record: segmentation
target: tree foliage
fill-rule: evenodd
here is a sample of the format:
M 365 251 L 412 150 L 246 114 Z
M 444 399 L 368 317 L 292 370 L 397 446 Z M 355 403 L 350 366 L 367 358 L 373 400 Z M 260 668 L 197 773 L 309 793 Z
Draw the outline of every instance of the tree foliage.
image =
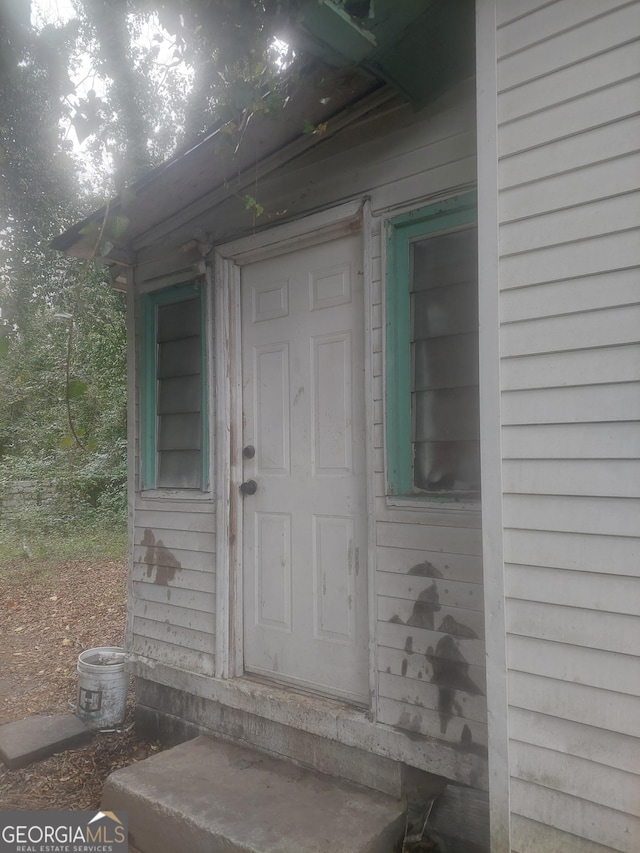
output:
M 274 111 L 282 101 L 281 70 L 290 58 L 285 44 L 274 49 L 274 37 L 285 37 L 304 0 L 74 0 L 75 15 L 68 21 L 34 25 L 35 0 L 0 0 L 0 480 L 31 479 L 56 481 L 83 505 L 101 508 L 122 503 L 125 474 L 126 393 L 124 308 L 122 297 L 110 289 L 102 272 L 89 264 L 62 257 L 50 249 L 51 239 L 117 192 L 126 193 L 135 180 L 217 119 L 239 135 L 249 113 Z M 127 224 L 109 221 L 112 233 Z
M 96 190 L 82 180 L 79 161 L 67 131 L 76 110 L 69 98 L 74 88 L 69 75 L 73 67 L 81 33 L 79 20 L 38 30 L 31 26 L 28 3 L 6 3 L 0 25 L 0 316 L 0 480 L 6 489 L 15 480 L 55 481 L 56 506 L 45 506 L 38 525 L 77 521 L 78 512 L 110 502 L 111 509 L 123 504 L 126 419 L 124 312 L 121 295 L 111 291 L 102 272 L 65 258 L 50 249 L 50 240 L 96 204 Z M 69 442 L 68 398 L 74 425 L 84 442 Z M 72 323 L 75 331 L 69 348 L 69 335 Z

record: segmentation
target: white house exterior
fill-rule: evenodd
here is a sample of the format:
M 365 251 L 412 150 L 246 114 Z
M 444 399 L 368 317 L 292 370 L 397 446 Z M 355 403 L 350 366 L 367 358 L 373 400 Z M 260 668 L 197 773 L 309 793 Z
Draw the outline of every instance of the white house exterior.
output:
M 457 83 L 417 112 L 388 88 L 341 79 L 344 108 L 333 113 L 323 136 L 307 137 L 262 127 L 250 139 L 257 152 L 232 179 L 220 172 L 214 134 L 139 185 L 126 237 L 106 260 L 129 299 L 131 569 L 127 647 L 138 686 L 139 717 L 160 732 L 214 731 L 396 794 L 407 766 L 448 781 L 477 802 L 488 796 L 492 853 L 590 853 L 640 850 L 640 99 L 640 3 L 611 0 L 477 0 L 476 77 Z M 252 222 L 237 195 L 256 191 L 267 217 Z M 82 253 L 78 229 L 60 247 Z
M 364 119 L 309 154 L 283 166 L 261 182 L 260 198 L 272 198 L 284 184 L 293 188 L 276 199 L 277 209 L 299 207 L 296 220 L 212 247 L 200 289 L 211 321 L 206 324 L 210 389 L 210 488 L 198 493 L 133 486 L 133 570 L 128 645 L 133 673 L 139 676 L 280 724 L 331 736 L 339 742 L 413 765 L 467 785 L 486 788 L 486 747 L 480 499 L 428 502 L 387 495 L 384 446 L 383 232 L 385 221 L 426 205 L 467 196 L 475 186 L 474 86 L 471 80 L 419 114 L 395 98 L 367 112 Z M 144 296 L 185 280 L 184 255 L 164 256 L 158 277 L 157 245 L 139 247 L 132 296 L 132 328 L 144 307 Z M 288 525 L 297 505 L 314 524 L 302 536 L 314 551 L 307 559 L 319 584 L 330 590 L 293 591 L 293 579 L 271 568 L 290 569 L 289 548 L 299 548 Z M 451 637 L 451 655 L 472 686 L 444 706 L 429 658 L 445 637 Z M 317 623 L 313 633 L 328 636 L 327 667 L 308 677 L 322 652 L 315 646 L 303 653 L 306 637 L 292 629 L 296 594 L 309 602 L 303 625 Z M 302 345 L 294 336 L 305 312 L 324 319 Z M 318 709 L 318 700 L 287 692 L 286 684 L 347 702 Z M 229 218 L 215 209 L 198 217 L 198 227 L 208 234 Z M 259 568 L 258 536 L 262 547 L 284 548 Z M 294 420 L 311 383 L 315 397 L 306 413 Z M 258 493 L 242 497 L 238 485 L 254 478 Z M 293 380 L 294 361 L 306 357 L 312 361 L 298 370 L 302 378 Z M 290 471 L 310 465 L 300 487 Z M 300 281 L 311 280 L 312 308 L 307 286 L 299 297 Z M 246 626 L 271 626 L 276 637 Z M 422 161 L 431 162 L 430 175 L 422 176 Z M 255 457 L 243 457 L 244 447 L 255 447 Z M 341 445 L 335 437 L 345 429 L 349 437 Z M 345 469 L 358 481 L 345 486 Z M 171 262 L 182 265 L 174 276 L 167 268 Z M 293 317 L 293 332 L 281 321 Z M 338 488 L 348 508 L 340 510 Z M 256 615 L 258 594 L 264 613 Z M 308 443 L 294 450 L 303 435 Z M 295 488 L 293 507 L 286 501 Z
M 611 2 L 505 2 L 478 3 L 479 226 L 481 251 L 480 291 L 487 294 L 481 316 L 492 330 L 485 338 L 485 425 L 483 481 L 485 588 L 487 608 L 488 692 L 494 849 L 524 851 L 634 851 L 640 844 L 639 733 L 640 580 L 639 427 L 640 171 L 638 108 L 640 104 L 640 4 Z

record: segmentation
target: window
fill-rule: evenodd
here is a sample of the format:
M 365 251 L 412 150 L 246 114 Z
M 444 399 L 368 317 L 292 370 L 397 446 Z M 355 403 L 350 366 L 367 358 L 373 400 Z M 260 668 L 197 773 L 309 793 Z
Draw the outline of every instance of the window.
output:
M 480 489 L 478 366 L 477 255 L 476 198 L 472 192 L 387 221 L 386 308 L 386 430 L 387 478 L 391 495 L 426 495 L 455 498 L 476 496 Z
M 187 284 L 144 296 L 142 309 L 142 488 L 204 489 L 207 485 L 205 364 L 204 359 L 204 315 L 200 288 L 194 284 Z

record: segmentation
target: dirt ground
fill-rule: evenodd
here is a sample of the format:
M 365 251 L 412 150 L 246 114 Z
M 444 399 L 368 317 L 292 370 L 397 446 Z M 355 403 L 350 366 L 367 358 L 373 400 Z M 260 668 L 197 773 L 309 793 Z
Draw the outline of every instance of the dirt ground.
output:
M 65 562 L 21 561 L 0 566 L 0 724 L 23 718 L 31 714 L 74 713 L 69 704 L 75 705 L 77 686 L 77 656 L 86 649 L 98 646 L 123 646 L 126 604 L 126 566 L 118 561 L 80 561 Z M 114 770 L 146 757 L 157 749 L 157 745 L 137 739 L 132 721 L 132 696 L 130 692 L 127 717 L 121 732 L 97 735 L 89 747 L 66 752 L 11 772 L 0 762 L 0 809 L 94 809 L 99 806 L 104 780 Z

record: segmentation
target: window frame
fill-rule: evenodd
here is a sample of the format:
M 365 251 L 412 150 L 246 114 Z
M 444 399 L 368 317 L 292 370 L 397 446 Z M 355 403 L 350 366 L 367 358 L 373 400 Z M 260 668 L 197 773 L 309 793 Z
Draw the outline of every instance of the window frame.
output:
M 193 495 L 209 491 L 208 393 L 207 367 L 206 308 L 204 282 L 193 280 L 141 295 L 141 333 L 140 410 L 141 421 L 140 434 L 140 487 L 141 491 L 154 490 L 186 492 Z M 200 299 L 200 341 L 201 427 L 201 485 L 196 488 L 157 486 L 158 465 L 158 343 L 157 339 L 158 321 L 158 307 L 183 301 L 196 296 Z
M 413 486 L 413 454 L 411 400 L 411 313 L 410 309 L 411 245 L 417 239 L 477 224 L 477 193 L 472 191 L 442 201 L 433 203 L 386 220 L 385 225 L 385 246 L 386 250 L 385 279 L 385 447 L 387 497 L 424 501 L 477 500 L 477 493 L 427 492 L 415 492 Z

